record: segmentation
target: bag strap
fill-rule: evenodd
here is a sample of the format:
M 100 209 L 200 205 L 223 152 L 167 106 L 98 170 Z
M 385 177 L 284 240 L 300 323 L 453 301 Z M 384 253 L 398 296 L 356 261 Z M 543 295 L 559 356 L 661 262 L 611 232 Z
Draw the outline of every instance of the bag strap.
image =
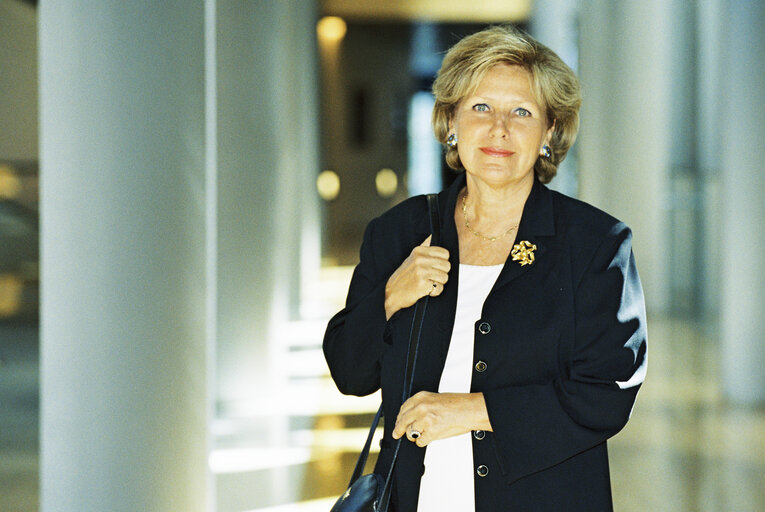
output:
M 426 295 L 417 301 L 409 339 L 408 358 L 403 388 L 402 403 L 410 397 L 413 384 L 414 370 L 425 312 L 429 296 Z M 372 423 L 364 446 L 360 454 L 350 480 L 349 487 L 353 485 L 362 474 L 367 461 L 373 437 L 383 413 L 383 405 L 381 404 Z M 440 245 L 441 239 L 440 222 L 438 204 L 438 198 L 436 194 L 427 194 L 431 237 L 431 246 Z M 403 438 L 400 438 L 396 443 L 392 459 L 381 498 L 379 510 L 385 511 L 388 507 L 392 488 L 392 474 Z
M 425 313 L 430 295 L 426 295 L 418 300 L 415 306 L 414 316 L 410 333 L 407 368 L 405 373 L 404 388 L 402 398 L 402 405 L 411 395 L 413 386 L 415 366 Z M 430 229 L 432 236 L 430 246 L 436 246 L 441 244 L 441 235 L 438 202 L 438 196 L 434 194 L 427 194 L 430 223 Z M 392 489 L 392 477 L 394 468 L 403 438 L 397 440 L 395 448 L 381 496 L 378 510 L 384 512 L 388 510 Z
M 371 443 L 375 432 L 378 426 L 380 418 L 383 412 L 383 407 L 381 403 L 376 414 L 371 426 L 364 446 L 356 464 L 348 488 L 361 476 L 367 461 L 368 455 L 371 447 Z
M 413 384 L 414 369 L 425 311 L 429 297 L 427 295 L 418 300 L 415 307 L 414 317 L 410 333 L 407 367 L 404 380 L 402 403 L 410 396 Z M 383 405 L 381 404 L 372 423 L 364 446 L 359 456 L 350 481 L 348 487 L 352 486 L 362 474 L 367 461 L 373 437 L 383 413 Z M 431 246 L 441 245 L 441 230 L 438 203 L 438 198 L 436 194 L 428 194 L 427 199 L 428 203 L 431 237 Z M 388 510 L 392 487 L 392 476 L 393 470 L 403 438 L 400 438 L 396 443 L 390 467 L 385 481 L 385 485 L 381 496 L 378 510 L 384 511 Z

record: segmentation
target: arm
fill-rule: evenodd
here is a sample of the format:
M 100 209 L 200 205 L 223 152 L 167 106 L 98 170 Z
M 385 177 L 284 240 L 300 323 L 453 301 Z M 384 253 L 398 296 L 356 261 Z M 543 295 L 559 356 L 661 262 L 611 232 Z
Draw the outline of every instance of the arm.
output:
M 373 243 L 376 218 L 366 228 L 360 253 L 360 261 L 353 273 L 346 302 L 346 307 L 338 313 L 329 321 L 323 342 L 323 350 L 333 379 L 342 393 L 363 396 L 376 391 L 380 386 L 380 370 L 379 361 L 384 348 L 384 336 L 387 323 L 385 308 L 385 279 L 379 275 L 374 257 L 375 253 Z
M 360 262 L 354 271 L 345 308 L 330 320 L 323 342 L 324 353 L 332 376 L 340 391 L 346 394 L 363 395 L 370 394 L 380 387 L 380 359 L 384 350 L 388 321 L 399 310 L 412 306 L 419 298 L 428 294 L 435 296 L 442 292 L 444 283 L 448 280 L 449 262 L 449 251 L 440 247 L 429 247 L 429 236 L 405 258 L 375 251 L 391 251 L 384 237 L 375 236 L 379 220 L 375 218 L 367 227 L 361 249 Z M 377 262 L 380 255 L 385 263 Z
M 545 469 L 601 443 L 618 432 L 627 422 L 646 369 L 645 351 L 646 347 L 645 314 L 642 290 L 631 249 L 631 232 L 621 223 L 596 251 L 589 266 L 579 281 L 575 293 L 575 324 L 574 339 L 566 374 L 547 384 L 509 387 L 486 391 L 484 395 L 499 459 L 510 482 L 532 473 Z

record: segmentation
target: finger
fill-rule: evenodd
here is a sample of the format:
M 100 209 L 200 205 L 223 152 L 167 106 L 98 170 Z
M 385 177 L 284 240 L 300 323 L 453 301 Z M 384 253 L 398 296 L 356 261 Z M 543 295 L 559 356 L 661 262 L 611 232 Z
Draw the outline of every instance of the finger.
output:
M 392 437 L 395 439 L 398 439 L 407 434 L 407 430 L 410 423 L 397 422 L 392 433 Z
M 428 266 L 434 269 L 444 272 L 448 273 L 451 268 L 451 263 L 448 258 L 448 254 L 445 258 L 439 256 L 429 255 L 422 259 L 420 263 L 424 266 Z
M 408 398 L 401 406 L 398 413 L 397 418 L 397 422 L 400 421 L 424 400 L 431 393 L 423 390 L 416 393 Z
M 392 438 L 396 439 L 400 438 L 406 434 L 408 426 L 414 421 L 409 418 L 404 418 L 400 412 L 399 412 L 392 434 Z
M 416 427 L 415 428 L 414 423 L 413 423 L 408 426 L 407 431 L 407 439 L 408 439 L 413 442 L 417 442 L 422 436 L 422 432 Z
M 448 273 L 441 271 L 433 270 L 428 274 L 427 279 L 428 281 L 433 282 L 444 285 L 448 282 L 449 277 Z
M 402 421 L 400 415 L 396 421 L 392 435 L 393 439 L 397 439 L 403 436 L 407 433 L 407 428 L 411 421 Z
M 430 293 L 430 296 L 436 296 L 440 295 L 443 291 L 444 290 L 444 286 L 442 284 L 434 283 L 433 287 Z
M 399 431 L 403 435 L 406 431 L 406 427 L 415 421 L 417 419 L 413 415 L 413 410 L 421 400 L 425 391 L 420 391 L 406 400 L 400 408 L 396 420 L 394 431 Z
M 449 257 L 449 251 L 443 247 L 435 246 L 423 246 L 421 245 L 418 250 L 423 257 L 434 258 L 440 260 L 448 261 Z

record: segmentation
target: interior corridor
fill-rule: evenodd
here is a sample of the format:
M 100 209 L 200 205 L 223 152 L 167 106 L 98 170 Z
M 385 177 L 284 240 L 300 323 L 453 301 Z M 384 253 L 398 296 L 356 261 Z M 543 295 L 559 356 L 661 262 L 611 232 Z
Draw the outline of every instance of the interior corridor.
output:
M 629 424 L 610 444 L 615 511 L 624 512 L 665 511 L 670 512 L 765 511 L 765 411 L 727 405 L 721 396 L 715 326 L 700 326 L 677 318 L 649 318 L 649 371 Z M 329 377 L 320 346 L 326 320 L 343 303 L 351 267 L 323 268 L 320 280 L 304 291 L 306 320 L 291 323 L 276 342 L 280 346 L 279 366 L 285 369 L 284 386 L 279 394 L 259 397 L 258 414 L 217 420 L 212 427 L 217 444 L 209 460 L 215 476 L 218 512 L 295 512 L 326 511 L 343 491 L 378 404 L 379 394 L 361 398 L 341 396 Z M 12 512 L 38 511 L 38 381 L 35 327 L 2 326 L 2 337 L 11 341 L 0 355 L 0 510 Z

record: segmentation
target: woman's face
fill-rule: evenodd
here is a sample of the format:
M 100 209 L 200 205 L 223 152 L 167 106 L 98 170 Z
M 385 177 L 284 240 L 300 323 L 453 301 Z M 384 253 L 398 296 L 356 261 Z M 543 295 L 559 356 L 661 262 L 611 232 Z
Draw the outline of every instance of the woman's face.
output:
M 548 127 L 544 107 L 538 103 L 532 91 L 530 74 L 522 67 L 498 63 L 488 71 L 474 92 L 460 101 L 450 123 L 450 134 L 455 133 L 458 140 L 458 155 L 468 175 L 493 186 L 500 186 L 533 180 L 533 167 L 544 144 L 548 144 L 552 135 L 553 127 Z

